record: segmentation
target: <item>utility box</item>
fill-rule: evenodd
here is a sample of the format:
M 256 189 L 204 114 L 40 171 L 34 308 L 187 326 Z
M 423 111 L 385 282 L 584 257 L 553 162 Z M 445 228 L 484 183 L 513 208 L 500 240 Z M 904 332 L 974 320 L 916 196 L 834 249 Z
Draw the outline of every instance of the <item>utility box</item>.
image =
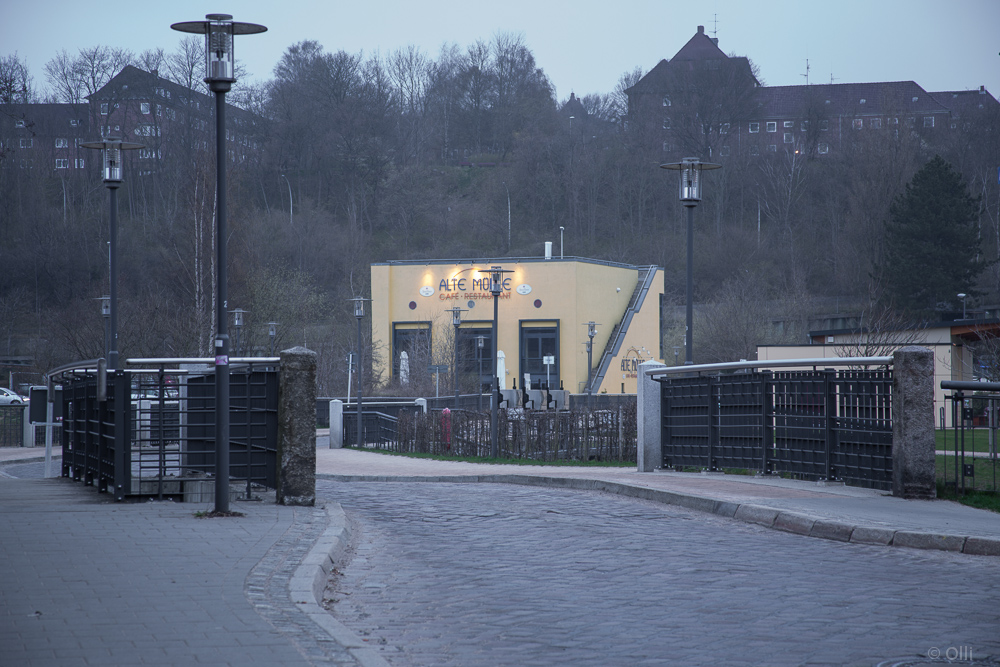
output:
M 47 420 L 47 406 L 48 388 L 45 386 L 31 386 L 29 390 L 29 423 L 45 423 Z M 61 421 L 63 417 L 62 392 L 62 387 L 58 385 L 55 388 L 53 411 L 53 421 Z

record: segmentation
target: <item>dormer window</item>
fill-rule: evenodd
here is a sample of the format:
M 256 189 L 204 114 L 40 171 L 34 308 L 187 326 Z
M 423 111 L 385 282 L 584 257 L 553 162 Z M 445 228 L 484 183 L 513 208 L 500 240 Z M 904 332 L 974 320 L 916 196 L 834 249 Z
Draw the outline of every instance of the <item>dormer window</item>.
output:
M 860 100 L 860 104 L 862 105 L 866 104 L 866 100 L 865 98 L 861 98 Z
M 915 103 L 916 102 L 918 101 L 918 97 L 917 96 L 913 96 L 911 101 Z
M 15 121 L 15 126 L 19 128 L 24 128 L 26 124 L 24 119 L 20 119 Z
M 671 106 L 671 102 L 669 96 L 664 96 L 662 100 L 662 105 L 665 107 L 669 107 Z

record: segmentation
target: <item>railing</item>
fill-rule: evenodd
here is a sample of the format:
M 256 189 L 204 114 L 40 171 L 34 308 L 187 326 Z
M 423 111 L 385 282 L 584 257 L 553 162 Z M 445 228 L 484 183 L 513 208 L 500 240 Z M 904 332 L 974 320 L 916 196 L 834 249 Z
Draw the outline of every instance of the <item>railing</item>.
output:
M 126 361 L 127 369 L 103 373 L 95 363 L 88 362 L 58 369 L 50 374 L 56 382 L 63 384 L 64 405 L 62 474 L 113 493 L 118 501 L 128 496 L 149 495 L 181 497 L 189 501 L 205 501 L 213 498 L 215 471 L 215 412 L 214 359 L 134 359 Z M 251 498 L 254 486 L 275 488 L 277 477 L 277 358 L 231 359 L 230 390 L 230 480 L 240 484 L 240 492 Z
M 889 490 L 892 484 L 892 427 L 891 404 L 892 384 L 891 357 L 745 362 L 679 367 L 661 367 L 648 372 L 661 383 L 662 466 L 666 468 L 710 470 L 738 469 L 818 480 L 838 480 L 854 485 Z M 761 371 L 761 367 L 804 367 L 817 366 L 809 370 Z M 721 374 L 721 370 L 742 372 Z M 849 367 L 835 370 L 827 366 Z
M 26 408 L 24 405 L 4 405 L 0 406 L 0 447 L 19 447 L 24 444 L 25 434 L 24 423 Z
M 951 410 L 953 428 L 940 432 L 937 460 L 937 480 L 961 495 L 974 490 L 989 490 L 995 493 L 999 490 L 998 483 L 1000 464 L 998 433 L 1000 426 L 1000 383 L 990 382 L 973 382 L 941 381 L 941 388 L 953 392 L 944 396 Z
M 537 411 L 517 409 L 502 409 L 498 411 L 499 455 L 504 458 L 544 461 L 565 460 L 586 461 L 590 460 L 632 462 L 636 461 L 636 428 L 635 401 L 612 410 L 576 411 Z M 449 409 L 449 413 L 438 412 L 424 413 L 404 412 L 392 423 L 391 436 L 388 428 L 375 437 L 369 426 L 369 416 L 365 415 L 365 447 L 403 452 L 486 458 L 490 456 L 490 417 L 488 412 Z M 347 433 L 348 429 L 356 436 L 354 429 L 356 418 L 345 414 L 345 444 L 352 445 L 355 441 Z

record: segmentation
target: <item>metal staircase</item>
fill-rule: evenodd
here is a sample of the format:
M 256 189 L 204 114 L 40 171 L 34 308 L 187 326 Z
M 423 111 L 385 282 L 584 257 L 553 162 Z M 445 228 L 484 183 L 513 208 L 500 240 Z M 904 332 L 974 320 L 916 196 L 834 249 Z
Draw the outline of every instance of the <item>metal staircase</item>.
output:
M 600 359 L 597 370 L 593 377 L 593 387 L 597 388 L 601 386 L 611 361 L 619 352 L 622 343 L 634 316 L 641 308 L 657 271 L 657 266 L 639 267 L 637 283 L 621 321 L 616 324 Z

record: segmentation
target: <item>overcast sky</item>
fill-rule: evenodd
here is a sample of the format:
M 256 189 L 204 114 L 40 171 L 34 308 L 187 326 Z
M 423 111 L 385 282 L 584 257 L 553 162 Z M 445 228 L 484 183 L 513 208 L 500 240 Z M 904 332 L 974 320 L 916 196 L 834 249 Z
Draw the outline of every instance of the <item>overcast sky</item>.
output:
M 262 24 L 270 28 L 266 34 L 237 38 L 236 54 L 255 79 L 267 80 L 286 47 L 303 40 L 317 40 L 326 50 L 385 54 L 411 43 L 436 58 L 443 43 L 456 43 L 463 49 L 478 39 L 488 40 L 499 31 L 520 32 L 563 101 L 571 94 L 611 93 L 622 73 L 640 66 L 645 73 L 662 59 L 672 57 L 702 24 L 726 54 L 745 55 L 756 63 L 767 86 L 804 84 L 807 58 L 812 83 L 839 83 L 913 80 L 928 91 L 977 89 L 982 84 L 996 97 L 1000 91 L 1000 0 L 842 0 L 833 3 L 802 0 L 617 0 L 576 0 L 572 2 L 545 0 L 422 0 L 349 0 L 249 0 L 210 2 L 187 0 L 117 4 L 82 2 L 78 0 L 0 0 L 0 54 L 25 57 L 35 77 L 36 90 L 46 88 L 42 66 L 63 48 L 73 55 L 80 48 L 101 44 L 139 51 L 153 46 L 173 51 L 182 35 L 169 29 L 170 23 L 203 19 L 206 13 L 232 13 L 235 20 Z

